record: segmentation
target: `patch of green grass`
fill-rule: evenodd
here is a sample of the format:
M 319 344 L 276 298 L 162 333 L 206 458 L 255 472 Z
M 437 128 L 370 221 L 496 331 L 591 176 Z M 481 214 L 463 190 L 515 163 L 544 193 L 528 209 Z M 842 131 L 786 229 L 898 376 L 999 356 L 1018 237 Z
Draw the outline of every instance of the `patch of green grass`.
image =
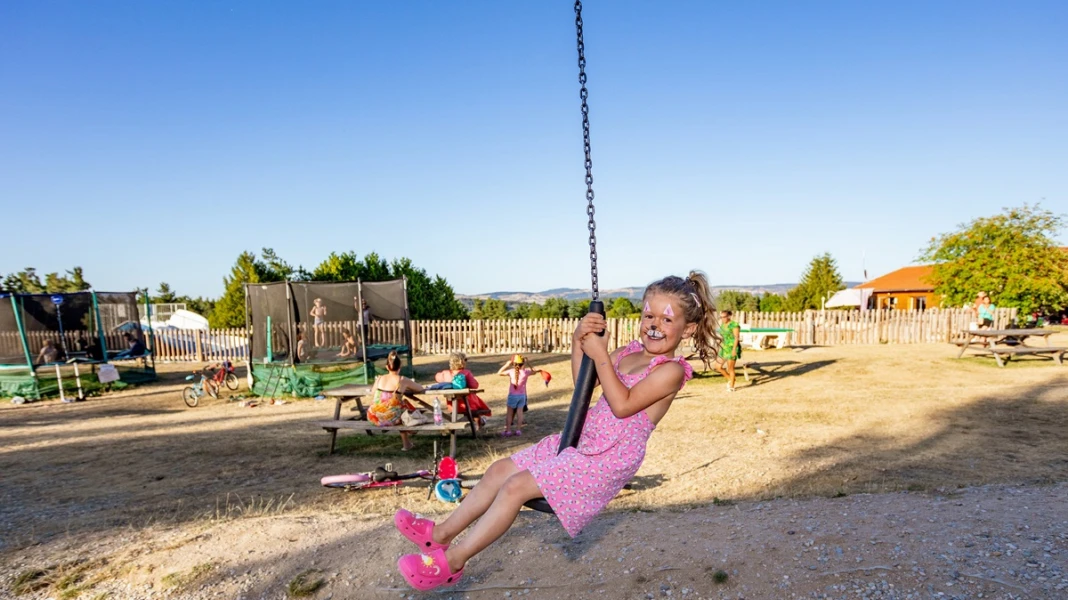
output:
M 46 576 L 49 571 L 42 569 L 27 569 L 17 575 L 12 585 L 12 592 L 17 595 L 21 595 L 39 590 L 48 586 L 49 582 Z
M 728 580 L 729 576 L 727 572 L 723 570 L 716 570 L 713 574 L 713 581 L 718 584 L 724 583 Z
M 734 504 L 733 500 L 726 499 L 722 499 L 718 497 L 713 497 L 712 501 L 713 505 L 718 506 L 730 506 Z
M 295 576 L 289 583 L 287 587 L 287 593 L 289 597 L 294 598 L 306 597 L 312 595 L 325 584 L 325 580 L 318 576 L 320 571 L 313 569 L 308 569 Z
M 172 590 L 180 590 L 198 581 L 210 572 L 215 569 L 215 565 L 209 562 L 196 565 L 187 572 L 180 571 L 168 574 L 161 579 L 161 584 L 165 589 Z

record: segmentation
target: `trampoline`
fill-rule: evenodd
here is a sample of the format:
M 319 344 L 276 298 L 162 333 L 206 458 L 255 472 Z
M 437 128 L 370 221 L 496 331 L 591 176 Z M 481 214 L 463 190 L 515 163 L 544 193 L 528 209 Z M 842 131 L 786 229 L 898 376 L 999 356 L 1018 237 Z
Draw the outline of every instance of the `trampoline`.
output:
M 0 294 L 0 396 L 20 396 L 37 399 L 81 390 L 83 382 L 89 390 L 97 385 L 96 377 L 81 377 L 97 372 L 97 365 L 113 364 L 122 383 L 139 383 L 155 380 L 153 351 L 154 343 L 150 327 L 147 333 L 141 327 L 136 292 L 85 292 L 42 294 Z M 145 310 L 148 315 L 151 308 L 146 303 Z
M 260 396 L 275 396 L 288 394 L 299 397 L 311 397 L 330 387 L 346 384 L 368 384 L 385 371 L 373 365 L 394 350 L 405 356 L 407 374 L 412 375 L 412 357 L 406 279 L 377 282 L 282 282 L 245 284 L 249 359 L 253 381 L 252 392 Z

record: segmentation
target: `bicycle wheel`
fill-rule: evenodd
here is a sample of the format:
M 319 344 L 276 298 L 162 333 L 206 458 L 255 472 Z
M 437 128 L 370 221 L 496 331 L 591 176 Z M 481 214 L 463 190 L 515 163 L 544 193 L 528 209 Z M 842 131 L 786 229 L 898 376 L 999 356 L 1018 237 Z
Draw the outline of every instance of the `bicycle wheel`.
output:
M 191 387 L 185 387 L 182 392 L 182 396 L 185 403 L 188 407 L 197 407 L 199 400 L 199 398 L 195 390 Z
M 359 473 L 357 474 L 346 474 L 342 475 L 328 476 L 321 478 L 321 485 L 326 487 L 352 489 L 359 489 L 367 487 L 374 483 L 371 475 L 367 473 Z
M 227 388 L 233 391 L 237 390 L 239 386 L 239 381 L 235 374 L 229 372 L 225 377 L 224 381 Z

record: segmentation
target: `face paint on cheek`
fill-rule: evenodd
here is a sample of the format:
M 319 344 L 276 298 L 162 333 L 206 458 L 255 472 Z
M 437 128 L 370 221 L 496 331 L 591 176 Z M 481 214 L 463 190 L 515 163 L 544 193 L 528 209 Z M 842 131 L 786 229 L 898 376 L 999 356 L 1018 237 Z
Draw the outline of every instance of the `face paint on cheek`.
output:
M 667 304 L 663 312 L 664 315 L 669 317 L 673 317 L 675 316 L 672 308 L 670 304 Z
M 652 312 L 651 309 L 650 304 L 647 302 L 645 302 L 644 307 L 644 311 L 647 312 Z

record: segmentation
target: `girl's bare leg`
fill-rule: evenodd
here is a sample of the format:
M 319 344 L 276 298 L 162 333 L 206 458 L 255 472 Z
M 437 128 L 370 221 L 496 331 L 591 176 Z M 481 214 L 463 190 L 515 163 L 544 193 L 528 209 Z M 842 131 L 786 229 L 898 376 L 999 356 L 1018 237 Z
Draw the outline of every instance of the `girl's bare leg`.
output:
M 524 503 L 532 499 L 542 497 L 542 493 L 538 487 L 536 481 L 529 471 L 524 470 L 514 473 L 503 483 L 489 507 L 464 539 L 447 550 L 446 555 L 451 571 L 455 572 L 462 568 L 467 561 L 502 536 L 512 524 Z
M 435 525 L 432 532 L 433 541 L 440 544 L 450 543 L 454 538 L 488 510 L 504 483 L 513 475 L 518 472 L 518 468 L 510 458 L 505 458 L 495 462 L 489 467 L 481 480 L 463 499 L 459 507 L 442 522 Z
M 729 384 L 732 389 L 735 387 L 736 376 L 735 369 L 735 360 L 727 361 L 727 375 L 729 379 Z
M 508 407 L 506 411 L 506 416 L 505 431 L 511 430 L 515 413 L 515 409 Z
M 521 430 L 523 426 L 524 416 L 524 407 L 521 406 L 520 408 L 516 409 L 516 419 L 515 430 L 517 431 Z

